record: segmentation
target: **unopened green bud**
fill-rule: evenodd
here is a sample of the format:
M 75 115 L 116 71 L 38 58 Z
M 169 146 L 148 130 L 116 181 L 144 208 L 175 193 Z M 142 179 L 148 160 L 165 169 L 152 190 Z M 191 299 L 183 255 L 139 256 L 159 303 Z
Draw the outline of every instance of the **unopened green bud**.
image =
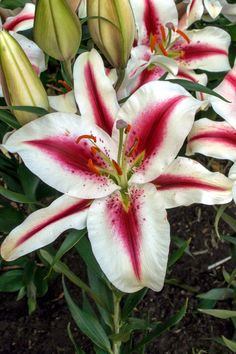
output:
M 39 0 L 37 1 L 34 25 L 34 40 L 42 50 L 50 56 L 61 61 L 68 61 L 74 58 L 80 45 L 81 39 L 81 25 L 79 19 L 66 0 Z
M 7 32 L 1 30 L 0 35 L 0 57 L 1 79 L 5 99 L 8 104 L 12 106 L 27 106 L 40 107 L 48 110 L 49 104 L 46 91 L 23 50 L 16 40 Z M 13 111 L 18 121 L 23 125 L 37 118 L 39 116 L 34 113 L 30 113 L 22 111 Z
M 112 66 L 118 69 L 123 69 L 126 67 L 134 40 L 135 32 L 135 23 L 133 14 L 129 0 L 87 0 L 87 10 L 89 19 L 88 22 L 90 33 L 94 42 L 98 47 Z

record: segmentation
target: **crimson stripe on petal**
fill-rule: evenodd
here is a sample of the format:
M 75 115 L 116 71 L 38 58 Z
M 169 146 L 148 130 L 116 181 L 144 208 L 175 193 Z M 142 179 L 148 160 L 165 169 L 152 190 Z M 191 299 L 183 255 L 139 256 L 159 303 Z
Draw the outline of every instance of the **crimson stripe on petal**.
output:
M 23 143 L 33 146 L 37 148 L 45 153 L 65 168 L 66 168 L 73 173 L 84 174 L 92 174 L 87 165 L 89 159 L 93 159 L 94 163 L 102 167 L 106 167 L 99 158 L 94 156 L 91 152 L 90 147 L 91 145 L 84 138 L 78 145 L 76 142 L 76 138 L 72 139 L 65 136 L 61 137 L 49 138 L 39 140 L 27 141 Z
M 178 60 L 182 61 L 191 61 L 195 59 L 200 59 L 206 57 L 218 55 L 221 55 L 228 56 L 228 52 L 222 49 L 216 48 L 206 44 L 196 44 L 198 43 L 190 44 L 185 44 L 181 41 L 182 42 L 177 44 L 177 43 L 171 48 L 174 50 L 178 50 L 182 51 L 181 55 L 178 59 Z
M 232 146 L 234 148 L 236 148 L 236 132 L 228 131 L 222 129 L 221 131 L 203 132 L 195 135 L 191 137 L 188 141 L 189 144 L 197 140 L 206 140 L 210 142 L 212 142 L 224 144 Z
M 167 100 L 157 105 L 153 105 L 152 107 L 149 107 L 147 111 L 142 112 L 136 120 L 135 125 L 133 125 L 130 133 L 129 138 L 128 149 L 134 144 L 135 139 L 138 139 L 139 143 L 136 152 L 136 156 L 144 151 L 145 151 L 145 161 L 154 154 L 157 154 L 163 143 L 167 132 L 168 123 L 171 116 L 176 107 L 180 102 L 189 97 L 185 96 L 178 96 Z
M 158 67 L 156 67 L 152 69 L 148 69 L 148 68 L 141 72 L 141 74 L 139 75 L 137 84 L 136 84 L 134 89 L 132 89 L 131 94 L 135 92 L 139 88 L 143 85 L 151 81 L 158 80 L 165 72 L 162 68 Z
M 107 213 L 111 228 L 114 230 L 114 234 L 118 234 L 123 245 L 131 261 L 134 273 L 137 279 L 141 280 L 141 269 L 140 252 L 141 242 L 140 238 L 141 232 L 139 211 L 140 205 L 140 198 L 142 195 L 143 191 L 133 189 L 131 193 L 130 200 L 130 204 L 128 210 L 126 211 L 123 205 L 121 200 L 117 194 L 112 196 L 109 198 L 106 206 L 107 210 Z
M 158 15 L 157 10 L 153 2 L 153 0 L 144 0 L 145 5 L 144 14 L 144 22 L 147 33 L 147 38 L 144 44 L 149 45 L 150 41 L 150 36 L 153 35 L 157 35 L 157 39 L 158 41 L 161 40 L 160 28 L 161 22 Z
M 163 191 L 163 190 L 180 189 L 202 189 L 208 191 L 225 191 L 225 188 L 208 184 L 209 183 L 199 181 L 199 179 L 192 177 L 181 176 L 177 175 L 163 174 L 153 181 L 152 183 L 154 183 L 158 190 Z
M 111 134 L 114 121 L 112 116 L 110 114 L 105 104 L 104 99 L 101 95 L 97 86 L 97 85 L 94 73 L 94 69 L 91 65 L 90 63 L 87 63 L 85 67 L 85 73 L 84 71 L 86 83 L 91 106 L 93 111 L 96 124 L 104 130 L 109 134 Z
M 32 237 L 37 233 L 41 231 L 45 228 L 60 220 L 83 211 L 87 209 L 90 205 L 92 200 L 88 200 L 84 199 L 85 200 L 79 200 L 78 203 L 77 203 L 66 209 L 61 212 L 38 225 L 33 228 L 20 237 L 22 238 L 17 241 L 16 246 L 17 247 L 19 246 L 28 240 Z
M 34 15 L 30 14 L 26 15 L 24 15 L 16 17 L 14 20 L 8 22 L 3 25 L 3 28 L 8 31 L 14 31 L 15 27 L 22 22 L 29 20 L 34 20 Z

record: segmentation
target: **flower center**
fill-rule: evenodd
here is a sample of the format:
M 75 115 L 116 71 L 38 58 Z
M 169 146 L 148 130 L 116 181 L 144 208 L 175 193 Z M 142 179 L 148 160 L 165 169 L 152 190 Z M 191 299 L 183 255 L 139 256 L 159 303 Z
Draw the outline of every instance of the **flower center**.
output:
M 132 145 L 128 147 L 128 140 L 131 129 L 131 126 L 121 119 L 116 122 L 116 127 L 119 131 L 119 141 L 117 158 L 116 160 L 112 159 L 99 148 L 97 144 L 97 138 L 92 135 L 82 135 L 77 138 L 76 143 L 79 144 L 81 140 L 85 139 L 90 141 L 91 145 L 90 149 L 92 157 L 88 159 L 87 166 L 89 170 L 97 175 L 102 176 L 106 176 L 112 179 L 115 183 L 119 185 L 124 192 L 127 191 L 128 186 L 128 182 L 131 177 L 135 171 L 142 163 L 144 159 L 145 155 L 145 150 L 141 153 L 137 154 L 137 150 L 139 145 L 139 138 L 135 137 Z M 95 162 L 97 157 L 104 162 L 102 164 L 106 167 L 97 166 L 99 165 Z
M 153 53 L 158 54 L 164 55 L 164 56 L 175 59 L 183 55 L 183 51 L 181 50 L 177 50 L 173 49 L 173 47 L 178 38 L 177 39 L 173 41 L 173 34 L 176 33 L 181 37 L 188 43 L 190 43 L 190 40 L 188 36 L 182 31 L 174 27 L 173 23 L 168 23 L 167 22 L 166 27 L 168 29 L 168 33 L 166 35 L 166 31 L 163 25 L 160 25 L 160 30 L 161 38 L 158 42 L 158 36 L 155 34 L 151 34 L 150 39 L 150 48 Z

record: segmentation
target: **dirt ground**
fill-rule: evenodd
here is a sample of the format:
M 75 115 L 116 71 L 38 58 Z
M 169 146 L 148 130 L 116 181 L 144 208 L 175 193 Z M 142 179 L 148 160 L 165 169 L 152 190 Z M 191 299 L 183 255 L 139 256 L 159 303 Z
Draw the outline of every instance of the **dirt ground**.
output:
M 25 300 L 15 302 L 16 294 L 0 294 L 0 354 L 60 354 L 65 353 L 70 354 L 75 353 L 66 332 L 66 326 L 70 321 L 72 331 L 76 339 L 87 354 L 93 353 L 89 342 L 76 328 L 64 301 L 60 278 L 51 287 L 47 295 L 39 301 L 38 309 L 29 317 Z M 136 316 L 148 316 L 153 319 L 163 320 L 175 313 L 188 296 L 189 300 L 188 313 L 181 323 L 149 345 L 145 353 L 172 354 L 180 354 L 227 353 L 226 349 L 215 343 L 212 338 L 221 335 L 231 338 L 233 330 L 230 321 L 220 320 L 197 313 L 198 301 L 195 293 L 170 285 L 166 285 L 161 293 L 149 291 L 141 304 L 136 310 Z M 222 267 L 210 271 L 206 268 L 229 255 L 229 245 L 218 241 L 213 228 L 215 214 L 213 208 L 195 205 L 190 208 L 180 208 L 168 211 L 169 219 L 172 226 L 172 235 L 187 239 L 192 238 L 190 247 L 193 257 L 186 254 L 174 267 L 172 272 L 167 278 L 176 278 L 181 282 L 196 289 L 200 293 L 223 285 Z M 80 270 L 77 254 L 73 252 L 67 261 L 76 270 Z M 230 261 L 223 265 L 227 270 L 232 270 L 233 265 Z M 221 307 L 228 308 L 229 304 L 225 302 L 220 304 Z M 222 230 L 227 228 L 222 224 Z

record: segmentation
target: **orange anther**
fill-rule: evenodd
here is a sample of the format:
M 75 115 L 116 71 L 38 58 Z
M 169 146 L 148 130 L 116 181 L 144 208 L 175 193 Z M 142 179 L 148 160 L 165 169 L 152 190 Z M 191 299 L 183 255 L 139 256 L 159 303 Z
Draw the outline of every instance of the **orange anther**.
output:
M 153 53 L 155 50 L 155 49 L 157 42 L 157 35 L 152 35 L 151 33 L 150 40 L 150 48 Z
M 185 39 L 187 43 L 190 43 L 190 38 L 182 31 L 178 29 L 177 28 L 176 33 L 177 33 L 184 39 Z
M 128 134 L 129 133 L 131 129 L 131 125 L 129 123 L 127 127 L 125 130 L 125 134 Z
M 67 81 L 62 80 L 58 80 L 58 83 L 62 85 L 67 91 L 68 92 L 72 90 L 72 88 L 65 82 Z
M 99 153 L 100 149 L 98 147 L 92 146 L 90 149 L 92 154 L 95 155 L 97 154 L 98 151 Z
M 127 154 L 128 157 L 131 157 L 137 150 L 139 143 L 140 139 L 137 137 L 136 137 L 133 145 L 130 149 L 128 153 Z
M 100 176 L 100 173 L 98 169 L 94 164 L 92 160 L 93 159 L 89 159 L 87 163 L 87 165 L 91 172 L 95 173 L 96 175 Z
M 164 47 L 163 43 L 159 43 L 158 45 L 160 49 L 163 54 L 163 55 L 168 57 L 168 53 L 166 49 Z
M 166 39 L 166 35 L 164 26 L 161 24 L 160 26 L 160 30 L 162 38 L 162 39 L 165 43 Z
M 93 141 L 96 142 L 96 137 L 92 135 L 82 135 L 78 137 L 76 141 L 77 144 L 79 144 L 82 139 L 88 139 Z
M 119 164 L 114 160 L 112 160 L 113 165 L 115 168 L 119 176 L 120 174 L 120 177 L 123 173 L 121 168 Z

